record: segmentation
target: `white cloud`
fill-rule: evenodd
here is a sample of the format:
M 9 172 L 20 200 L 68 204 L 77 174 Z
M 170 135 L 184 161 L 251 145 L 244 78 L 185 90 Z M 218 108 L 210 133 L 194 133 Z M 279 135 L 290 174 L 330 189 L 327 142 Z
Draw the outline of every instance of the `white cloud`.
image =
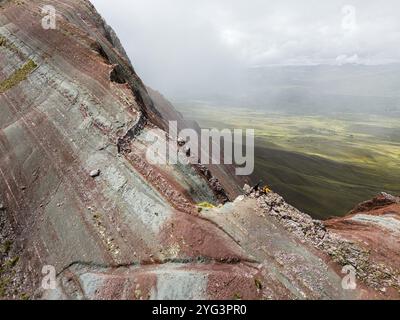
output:
M 237 69 L 259 65 L 284 64 L 331 64 L 360 63 L 375 64 L 400 61 L 400 2 L 396 0 L 386 0 L 382 2 L 371 0 L 332 0 L 328 1 L 314 0 L 253 0 L 249 1 L 231 0 L 203 0 L 199 1 L 177 0 L 113 0 L 91 0 L 111 25 L 115 28 L 127 50 L 138 72 L 146 82 L 155 87 L 167 91 L 179 87 L 201 86 L 233 76 Z
M 338 65 L 351 64 L 357 64 L 361 63 L 361 62 L 357 54 L 355 54 L 351 56 L 343 55 L 341 55 L 336 58 L 336 62 Z

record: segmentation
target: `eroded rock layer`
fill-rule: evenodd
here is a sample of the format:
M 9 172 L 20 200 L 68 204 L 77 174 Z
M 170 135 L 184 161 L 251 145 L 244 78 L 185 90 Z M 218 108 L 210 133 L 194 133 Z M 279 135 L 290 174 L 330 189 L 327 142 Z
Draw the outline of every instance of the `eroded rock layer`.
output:
M 233 201 L 242 190 L 231 166 L 153 165 L 146 159 L 146 150 L 155 139 L 164 135 L 168 120 L 177 120 L 181 128 L 190 125 L 156 92 L 149 93 L 135 72 L 115 34 L 105 23 L 87 0 L 60 0 L 51 2 L 57 13 L 57 29 L 44 30 L 42 26 L 42 8 L 49 2 L 37 0 L 0 1 L 0 264 L 0 298 L 85 299 L 233 299 L 329 299 L 398 297 L 398 285 L 394 280 L 398 273 L 399 207 L 392 203 L 389 211 L 364 212 L 363 207 L 349 217 L 324 223 L 315 221 L 285 203 L 278 195 L 250 193 Z M 342 285 L 341 267 L 352 263 L 357 270 L 360 283 L 355 290 L 345 290 Z M 43 266 L 55 266 L 57 285 L 55 290 L 42 287 Z M 369 255 L 352 258 L 354 245 L 369 251 Z M 199 212 L 196 204 L 202 202 L 212 203 L 219 207 Z M 355 244 L 342 250 L 336 246 L 343 241 Z M 369 266 L 382 275 L 368 277 Z M 377 245 L 378 241 L 386 244 L 383 250 Z M 180 150 L 179 156 L 185 158 L 185 152 Z

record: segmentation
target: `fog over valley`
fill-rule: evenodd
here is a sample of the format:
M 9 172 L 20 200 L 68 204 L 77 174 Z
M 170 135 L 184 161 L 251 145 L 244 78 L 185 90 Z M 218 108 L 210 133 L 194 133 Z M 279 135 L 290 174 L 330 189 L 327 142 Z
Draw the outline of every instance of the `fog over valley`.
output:
M 349 64 L 362 65 L 379 65 L 400 62 L 400 3 L 395 0 L 388 0 L 384 2 L 357 0 L 353 1 L 333 0 L 328 2 L 313 0 L 300 1 L 290 0 L 277 1 L 254 0 L 249 3 L 237 0 L 203 1 L 193 1 L 175 0 L 166 2 L 162 0 L 117 0 L 110 6 L 108 0 L 91 0 L 96 7 L 117 32 L 138 73 L 146 84 L 162 92 L 170 99 L 208 97 L 221 95 L 228 96 L 232 93 L 240 94 L 244 86 L 247 95 L 248 73 L 255 69 L 261 68 L 270 81 L 281 71 L 267 71 L 264 67 L 276 66 L 345 65 Z M 321 70 L 314 72 L 312 68 L 308 73 L 311 81 L 323 75 Z M 375 82 L 379 86 L 380 78 L 368 79 L 367 89 Z M 356 85 L 365 91 L 359 79 L 355 79 Z M 297 72 L 292 78 L 293 82 L 300 76 Z M 284 70 L 285 77 L 290 80 L 290 74 Z M 259 86 L 268 86 L 268 83 L 258 82 Z M 397 78 L 390 84 L 396 84 Z M 352 73 L 364 72 L 356 70 Z

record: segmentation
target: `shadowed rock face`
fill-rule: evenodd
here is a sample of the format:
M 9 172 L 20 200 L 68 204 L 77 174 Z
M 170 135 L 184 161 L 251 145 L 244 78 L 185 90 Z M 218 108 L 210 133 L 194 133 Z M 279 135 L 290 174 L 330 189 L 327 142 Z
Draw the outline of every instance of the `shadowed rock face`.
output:
M 278 195 L 251 193 L 232 202 L 241 192 L 241 183 L 233 174 L 233 168 L 228 166 L 152 165 L 145 158 L 147 147 L 166 130 L 167 120 L 177 120 L 180 127 L 197 126 L 186 122 L 163 97 L 150 89 L 150 95 L 133 68 L 117 38 L 88 1 L 80 0 L 51 1 L 57 11 L 57 30 L 44 30 L 41 26 L 41 9 L 45 1 L 0 1 L 0 176 L 0 231 L 1 249 L 0 294 L 1 298 L 90 299 L 233 299 L 328 299 L 398 297 L 398 286 L 392 281 L 398 270 L 398 207 L 388 216 L 365 213 L 327 222 L 325 226 L 286 204 Z M 393 237 L 383 252 L 374 240 L 370 243 L 376 250 L 359 269 L 360 283 L 356 290 L 342 290 L 341 265 L 352 262 L 353 247 L 343 245 L 351 241 L 359 245 L 389 234 Z M 378 277 L 366 278 L 365 273 L 371 264 L 390 253 L 393 258 L 382 261 L 390 276 L 384 290 L 375 286 Z M 49 265 L 56 267 L 57 285 L 55 290 L 42 290 L 42 268 Z M 217 208 L 198 212 L 195 203 L 203 202 L 228 203 Z M 358 236 L 350 231 L 355 225 L 360 230 Z

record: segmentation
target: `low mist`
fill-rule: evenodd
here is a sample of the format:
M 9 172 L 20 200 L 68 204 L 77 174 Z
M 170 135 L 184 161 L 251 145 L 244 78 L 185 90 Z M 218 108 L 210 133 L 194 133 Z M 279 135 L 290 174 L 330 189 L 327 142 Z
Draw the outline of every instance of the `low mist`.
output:
M 370 72 L 365 66 L 378 66 L 395 64 L 400 61 L 400 3 L 395 0 L 382 2 L 361 0 L 346 1 L 334 0 L 328 2 L 315 0 L 297 1 L 292 0 L 276 1 L 254 0 L 250 2 L 226 0 L 213 1 L 209 0 L 195 2 L 180 0 L 167 1 L 157 0 L 114 0 L 111 7 L 109 0 L 92 0 L 94 5 L 116 31 L 127 51 L 137 72 L 148 85 L 162 92 L 170 99 L 203 99 L 228 96 L 232 97 L 249 96 L 254 88 L 259 95 L 260 89 L 252 87 L 255 80 L 260 80 L 260 69 L 262 77 L 275 82 L 279 80 L 279 67 L 328 65 L 339 67 L 335 73 L 341 73 L 340 66 L 358 66 L 360 71 L 350 69 L 351 74 Z M 358 82 L 354 89 L 356 95 L 366 87 L 373 87 L 375 83 L 381 88 L 378 75 L 374 80 L 370 76 L 364 86 Z M 322 70 L 311 69 L 304 72 L 313 79 L 323 77 Z M 295 68 L 293 81 L 300 77 L 302 82 L 309 81 Z M 383 92 L 378 92 L 377 96 L 386 96 L 391 94 L 385 87 Z M 286 67 L 283 71 L 285 80 L 290 79 L 290 73 Z M 397 79 L 393 79 L 390 85 L 398 83 Z M 339 91 L 348 94 L 342 87 Z M 311 90 L 308 82 L 307 90 Z M 257 82 L 262 87 L 264 83 Z

